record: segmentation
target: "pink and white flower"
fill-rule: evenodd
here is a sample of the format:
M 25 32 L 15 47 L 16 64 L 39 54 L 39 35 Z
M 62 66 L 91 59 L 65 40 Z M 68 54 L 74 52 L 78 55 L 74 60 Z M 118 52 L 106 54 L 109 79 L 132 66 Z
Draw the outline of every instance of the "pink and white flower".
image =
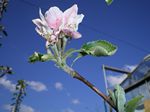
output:
M 78 31 L 77 33 L 78 27 L 78 26 L 82 21 L 84 17 L 84 15 L 82 14 L 78 15 L 78 8 L 76 4 L 70 8 L 63 12 L 57 7 L 56 6 L 52 7 L 47 11 L 46 12 L 44 16 L 43 15 L 40 9 L 39 12 L 40 18 L 32 20 L 33 22 L 36 26 L 35 30 L 36 30 L 38 34 L 45 38 L 48 42 L 46 43 L 50 43 L 52 45 L 58 42 L 58 39 L 63 37 L 60 37 L 60 33 L 64 33 L 62 34 L 76 39 L 81 37 L 81 35 Z
M 36 19 L 32 20 L 33 22 L 37 27 L 35 29 L 39 35 L 40 35 L 45 38 L 48 42 L 46 43 L 50 43 L 52 45 L 58 42 L 58 35 L 60 31 L 60 27 L 62 24 L 63 13 L 62 12 L 59 8 L 55 7 L 51 7 L 45 14 L 45 15 L 44 17 L 42 13 L 40 9 L 39 11 L 40 19 Z

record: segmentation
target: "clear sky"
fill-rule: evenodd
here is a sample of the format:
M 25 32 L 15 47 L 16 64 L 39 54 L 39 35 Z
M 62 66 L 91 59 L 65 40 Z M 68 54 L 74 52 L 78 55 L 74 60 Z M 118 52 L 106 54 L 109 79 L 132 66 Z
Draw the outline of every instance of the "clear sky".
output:
M 28 112 L 95 112 L 99 109 L 99 112 L 104 112 L 103 100 L 96 94 L 83 84 L 77 80 L 73 79 L 68 75 L 62 71 L 56 68 L 52 62 L 42 63 L 28 64 L 28 57 L 35 51 L 45 53 L 45 43 L 44 39 L 39 36 L 35 31 L 35 26 L 32 22 L 32 19 L 39 18 L 39 7 L 41 8 L 43 13 L 51 7 L 54 6 L 58 6 L 63 11 L 68 8 L 72 6 L 73 4 L 77 4 L 79 8 L 79 12 L 85 15 L 83 22 L 79 26 L 79 31 L 82 35 L 82 38 L 77 40 L 72 40 L 69 45 L 69 47 L 76 48 L 80 48 L 80 46 L 86 42 L 100 39 L 110 41 L 118 46 L 118 50 L 116 54 L 110 57 L 98 58 L 90 56 L 87 56 L 79 60 L 75 63 L 74 68 L 76 70 L 90 81 L 96 85 L 101 91 L 105 92 L 104 81 L 102 69 L 102 64 L 123 68 L 127 65 L 136 65 L 149 53 L 150 49 L 149 39 L 150 35 L 150 6 L 149 8 L 150 0 L 115 0 L 111 6 L 107 6 L 104 0 L 10 0 L 7 12 L 6 12 L 2 21 L 8 33 L 8 37 L 1 39 L 1 43 L 4 45 L 0 49 L 0 65 L 7 65 L 12 67 L 15 73 L 13 76 L 9 76 L 4 78 L 0 83 L 0 112 L 8 112 L 5 105 L 12 103 L 11 99 L 12 97 L 12 87 L 18 79 L 22 79 L 27 80 L 31 84 L 27 88 L 27 95 L 23 101 L 23 105 L 24 111 L 27 107 Z

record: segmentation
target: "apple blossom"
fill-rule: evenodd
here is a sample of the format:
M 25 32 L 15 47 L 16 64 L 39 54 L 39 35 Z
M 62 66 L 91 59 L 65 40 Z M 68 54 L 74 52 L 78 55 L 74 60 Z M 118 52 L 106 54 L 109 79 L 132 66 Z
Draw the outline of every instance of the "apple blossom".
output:
M 78 31 L 77 33 L 78 27 L 78 25 L 82 22 L 84 15 L 82 14 L 78 15 L 78 8 L 76 4 L 70 8 L 63 12 L 57 7 L 56 6 L 52 7 L 47 11 L 46 12 L 44 17 L 40 9 L 39 11 L 40 19 L 36 19 L 32 20 L 33 22 L 36 26 L 35 31 L 36 29 L 36 32 L 47 40 L 49 44 L 53 45 L 58 42 L 58 39 L 61 38 L 65 37 L 65 36 L 77 39 L 81 37 L 81 35 Z
M 48 42 L 46 42 L 52 45 L 53 45 L 58 41 L 58 37 L 59 31 L 56 31 L 56 27 L 57 27 L 59 26 L 53 27 L 56 25 L 54 24 L 53 23 L 51 28 L 50 25 L 52 24 L 48 24 L 52 22 L 46 20 L 47 16 L 45 18 L 43 15 L 41 11 L 41 8 L 39 11 L 40 19 L 36 19 L 32 20 L 33 22 L 36 26 L 35 30 L 36 30 L 38 34 L 45 38 Z M 46 13 L 48 13 L 47 11 Z M 56 21 L 58 21 L 57 19 Z M 55 32 L 54 30 L 55 28 Z
M 84 17 L 84 15 L 82 14 L 78 15 L 77 12 L 78 14 L 78 8 L 76 4 L 74 5 L 70 8 L 65 11 L 64 10 L 63 17 L 63 23 L 64 27 L 63 25 L 63 30 L 65 34 L 70 34 L 66 36 L 71 36 L 76 39 L 81 37 L 81 35 L 78 31 L 77 33 L 78 27 L 78 26 L 82 21 Z M 66 33 L 67 30 L 68 33 Z

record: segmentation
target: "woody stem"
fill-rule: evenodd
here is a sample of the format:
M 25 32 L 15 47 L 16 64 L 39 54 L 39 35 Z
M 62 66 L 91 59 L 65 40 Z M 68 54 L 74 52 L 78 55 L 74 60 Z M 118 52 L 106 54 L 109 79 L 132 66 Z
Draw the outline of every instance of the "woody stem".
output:
M 109 98 L 109 97 L 104 94 L 90 82 L 82 76 L 77 72 L 71 68 L 66 65 L 61 67 L 65 72 L 66 72 L 72 76 L 74 78 L 80 81 L 90 88 L 97 94 L 105 100 L 113 109 L 117 111 L 117 109 L 114 105 L 113 103 Z

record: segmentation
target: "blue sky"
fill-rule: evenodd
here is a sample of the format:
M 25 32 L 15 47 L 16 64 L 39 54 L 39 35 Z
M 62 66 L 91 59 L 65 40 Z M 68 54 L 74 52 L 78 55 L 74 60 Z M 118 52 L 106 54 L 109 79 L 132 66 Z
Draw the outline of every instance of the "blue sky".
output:
M 28 64 L 28 57 L 35 51 L 45 53 L 45 42 L 35 31 L 35 26 L 32 22 L 32 19 L 39 18 L 38 7 L 41 7 L 43 13 L 47 10 L 52 6 L 58 6 L 62 11 L 70 7 L 76 3 L 79 8 L 79 12 L 85 15 L 83 21 L 79 27 L 79 31 L 82 35 L 82 38 L 77 40 L 72 40 L 68 46 L 74 48 L 80 48 L 80 46 L 86 42 L 100 39 L 110 41 L 118 46 L 118 50 L 116 54 L 110 57 L 106 57 L 98 58 L 90 56 L 87 56 L 79 60 L 75 63 L 74 68 L 77 71 L 98 87 L 101 91 L 105 92 L 104 81 L 102 69 L 102 64 L 123 68 L 127 65 L 135 65 L 141 61 L 149 52 L 150 45 L 149 43 L 150 31 L 149 33 L 150 25 L 150 15 L 149 13 L 150 9 L 149 5 L 150 1 L 146 0 L 115 0 L 111 6 L 107 6 L 104 0 L 94 0 L 90 1 L 80 0 L 10 0 L 7 12 L 6 12 L 2 22 L 5 26 L 9 36 L 0 40 L 3 45 L 0 49 L 0 59 L 1 65 L 7 65 L 12 67 L 15 73 L 13 76 L 6 77 L 4 80 L 9 85 L 15 84 L 18 79 L 23 79 L 29 81 L 31 85 L 27 89 L 27 96 L 25 97 L 23 102 L 24 108 L 30 107 L 31 111 L 38 112 L 95 112 L 97 108 L 102 112 L 104 111 L 103 100 L 86 86 L 80 82 L 72 78 L 68 75 L 62 71 L 56 68 L 52 62 L 42 63 Z M 0 111 L 7 112 L 9 111 L 4 109 L 4 105 L 11 104 L 12 93 L 4 85 L 0 83 L 0 98 L 1 96 L 0 105 Z M 34 89 L 33 88 L 36 84 L 38 87 Z M 38 91 L 38 90 L 41 86 L 42 89 Z M 79 103 L 72 103 L 77 102 Z

